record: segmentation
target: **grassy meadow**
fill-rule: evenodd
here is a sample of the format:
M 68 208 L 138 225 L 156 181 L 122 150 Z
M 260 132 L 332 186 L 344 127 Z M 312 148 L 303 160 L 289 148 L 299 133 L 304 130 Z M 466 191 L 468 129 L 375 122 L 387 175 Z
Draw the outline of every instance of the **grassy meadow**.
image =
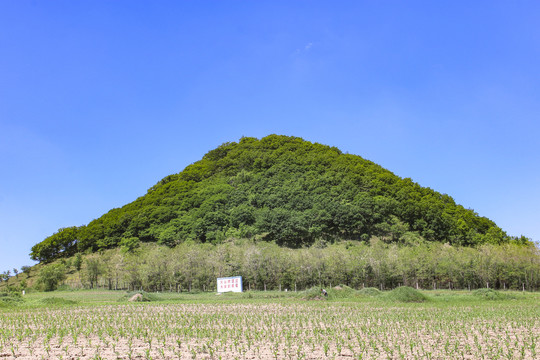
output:
M 321 296 L 317 288 L 298 293 L 273 291 L 217 294 L 213 293 L 143 293 L 144 302 L 128 302 L 132 295 L 125 292 L 98 290 L 31 292 L 19 300 L 0 302 L 0 358 L 5 359 L 417 359 L 538 359 L 540 355 L 540 293 L 498 292 L 486 289 L 475 291 L 419 291 L 409 288 L 399 288 L 385 293 L 372 288 L 357 291 L 345 286 L 328 289 L 328 297 Z

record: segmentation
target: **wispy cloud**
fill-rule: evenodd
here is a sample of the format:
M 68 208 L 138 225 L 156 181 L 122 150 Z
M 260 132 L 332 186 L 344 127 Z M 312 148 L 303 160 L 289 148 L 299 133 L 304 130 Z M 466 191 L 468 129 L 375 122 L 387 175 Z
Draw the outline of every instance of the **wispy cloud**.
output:
M 313 46 L 313 42 L 309 42 L 301 48 L 297 48 L 294 53 L 294 55 L 300 55 L 300 54 L 308 52 Z

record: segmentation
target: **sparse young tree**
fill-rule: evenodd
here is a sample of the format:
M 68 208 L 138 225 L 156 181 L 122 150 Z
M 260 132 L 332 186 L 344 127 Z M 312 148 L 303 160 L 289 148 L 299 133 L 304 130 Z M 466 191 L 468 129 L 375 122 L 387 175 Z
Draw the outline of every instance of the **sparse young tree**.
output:
M 77 253 L 75 256 L 73 263 L 73 265 L 76 269 L 78 271 L 82 270 L 81 269 L 83 260 L 82 255 L 81 253 Z
M 93 254 L 85 259 L 81 270 L 82 274 L 82 278 L 89 284 L 89 288 L 93 289 L 93 288 L 98 286 L 98 281 L 101 275 L 103 275 L 105 271 L 105 267 L 102 259 L 99 254 Z

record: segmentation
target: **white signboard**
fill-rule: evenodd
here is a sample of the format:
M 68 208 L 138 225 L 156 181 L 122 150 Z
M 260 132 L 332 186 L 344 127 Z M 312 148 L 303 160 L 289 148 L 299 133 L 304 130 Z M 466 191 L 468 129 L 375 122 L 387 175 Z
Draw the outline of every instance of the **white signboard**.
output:
M 218 293 L 229 292 L 242 292 L 243 287 L 242 286 L 242 278 L 241 276 L 238 276 L 234 277 L 217 278 L 217 291 Z

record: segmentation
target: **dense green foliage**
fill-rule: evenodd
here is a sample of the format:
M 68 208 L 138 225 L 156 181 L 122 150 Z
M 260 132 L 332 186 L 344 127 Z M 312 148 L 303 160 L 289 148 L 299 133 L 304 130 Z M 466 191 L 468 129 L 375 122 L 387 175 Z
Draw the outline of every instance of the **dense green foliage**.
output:
M 16 303 L 23 301 L 22 300 L 20 293 L 21 292 L 3 291 L 1 292 L 0 293 L 0 308 L 9 305 Z
M 53 264 L 44 268 L 40 271 L 40 275 L 38 281 L 44 291 L 53 291 L 57 289 L 59 283 L 66 278 L 66 267 L 62 264 Z
M 147 194 L 120 208 L 114 209 L 85 226 L 61 229 L 32 248 L 31 258 L 47 262 L 61 256 L 71 256 L 76 252 L 93 251 L 121 246 L 130 252 L 141 242 L 158 242 L 172 247 L 189 240 L 216 244 L 231 238 L 260 238 L 290 247 L 299 247 L 312 244 L 318 240 L 332 241 L 336 239 L 367 240 L 376 236 L 387 242 L 411 243 L 422 239 L 459 245 L 501 244 L 513 240 L 494 223 L 457 203 L 449 196 L 421 186 L 407 178 L 403 179 L 375 164 L 356 155 L 344 154 L 336 148 L 308 142 L 299 138 L 271 135 L 260 140 L 246 137 L 235 143 L 226 143 L 206 154 L 203 159 L 187 167 L 179 174 L 167 176 L 149 190 Z M 523 237 L 515 241 L 527 242 Z

